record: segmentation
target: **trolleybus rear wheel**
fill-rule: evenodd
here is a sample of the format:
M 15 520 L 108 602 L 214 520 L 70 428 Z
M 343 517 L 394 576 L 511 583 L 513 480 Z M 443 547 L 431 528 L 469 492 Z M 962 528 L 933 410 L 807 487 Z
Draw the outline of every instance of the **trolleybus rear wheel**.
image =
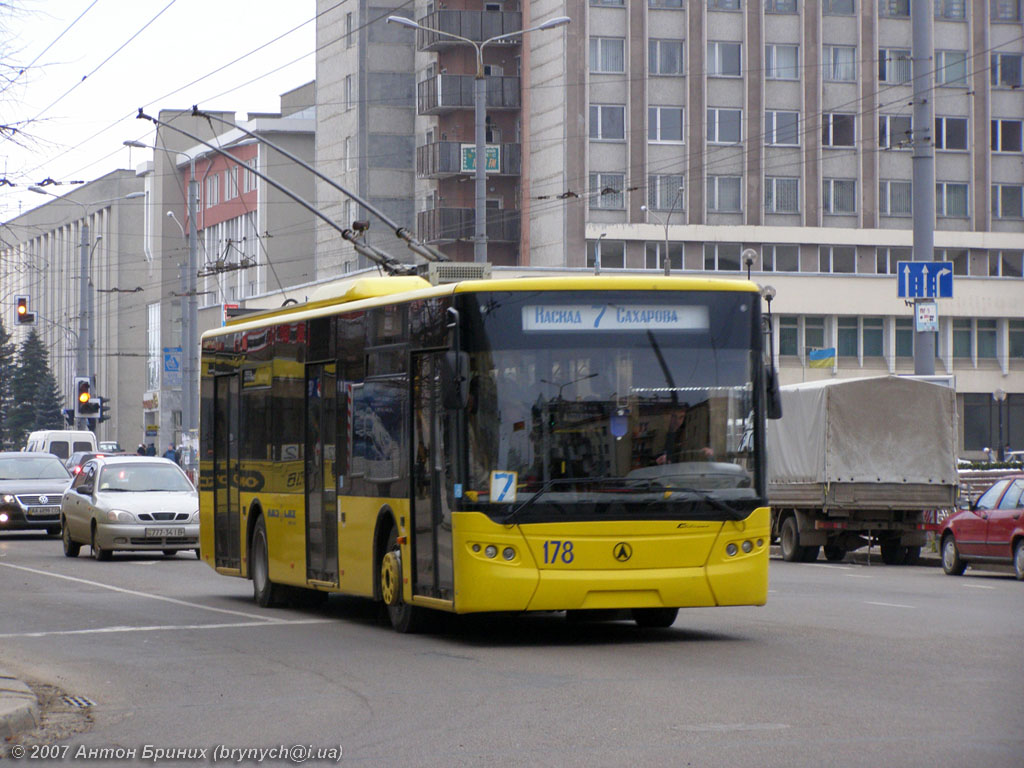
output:
M 254 600 L 261 607 L 273 607 L 279 605 L 284 599 L 284 587 L 271 581 L 269 575 L 269 562 L 266 527 L 263 517 L 259 516 L 254 527 L 251 546 L 251 577 L 253 582 Z

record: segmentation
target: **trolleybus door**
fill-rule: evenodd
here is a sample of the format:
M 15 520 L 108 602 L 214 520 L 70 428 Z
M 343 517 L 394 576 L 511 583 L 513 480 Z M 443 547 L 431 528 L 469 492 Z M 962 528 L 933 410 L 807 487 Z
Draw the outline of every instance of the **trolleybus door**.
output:
M 305 479 L 306 505 L 306 549 L 307 579 L 338 585 L 337 486 L 336 442 L 337 426 L 336 365 L 332 363 L 306 365 L 306 414 Z
M 214 378 L 214 393 L 213 480 L 214 502 L 215 562 L 218 567 L 241 568 L 241 543 L 242 529 L 240 516 L 239 455 L 239 425 L 240 403 L 239 378 L 237 374 L 218 376 Z
M 451 474 L 450 417 L 442 406 L 440 389 L 442 352 L 413 355 L 413 415 L 412 470 L 413 590 L 414 594 L 449 600 L 453 598 L 452 526 L 451 507 Z

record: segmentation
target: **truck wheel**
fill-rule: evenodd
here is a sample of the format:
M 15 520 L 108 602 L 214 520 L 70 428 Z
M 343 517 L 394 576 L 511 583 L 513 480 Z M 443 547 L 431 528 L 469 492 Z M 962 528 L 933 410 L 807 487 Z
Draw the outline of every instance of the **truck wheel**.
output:
M 963 575 L 967 564 L 960 557 L 955 542 L 954 536 L 950 533 L 942 541 L 942 545 L 941 549 L 943 570 L 948 575 Z
M 916 565 L 920 562 L 921 546 L 911 546 L 906 548 L 906 552 L 903 560 L 903 564 L 908 565 Z
M 896 542 L 882 542 L 880 548 L 883 562 L 887 565 L 898 565 L 903 563 L 906 556 L 906 548 L 900 545 L 897 540 Z
M 802 550 L 800 558 L 801 562 L 813 562 L 817 561 L 820 549 L 820 545 L 816 545 L 812 546 L 806 546 L 799 548 Z
M 843 560 L 846 554 L 846 550 L 843 546 L 836 544 L 827 544 L 824 549 L 826 560 L 830 562 L 838 562 Z
M 791 516 L 785 519 L 782 525 L 780 537 L 780 542 L 783 560 L 787 562 L 796 562 L 802 560 L 803 548 L 799 546 L 799 533 L 795 517 Z

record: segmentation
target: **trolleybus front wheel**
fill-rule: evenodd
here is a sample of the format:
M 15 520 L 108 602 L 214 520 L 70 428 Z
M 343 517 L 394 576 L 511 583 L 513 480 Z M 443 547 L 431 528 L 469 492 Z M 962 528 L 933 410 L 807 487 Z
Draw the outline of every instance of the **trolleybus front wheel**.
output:
M 633 619 L 638 626 L 644 628 L 666 628 L 671 626 L 676 620 L 678 613 L 678 608 L 638 608 L 631 611 Z
M 405 603 L 402 594 L 402 568 L 401 551 L 398 545 L 396 529 L 392 526 L 387 541 L 386 547 L 381 558 L 380 575 L 380 594 L 387 609 L 389 619 L 394 629 L 401 633 L 414 633 L 422 631 L 427 623 L 426 610 Z

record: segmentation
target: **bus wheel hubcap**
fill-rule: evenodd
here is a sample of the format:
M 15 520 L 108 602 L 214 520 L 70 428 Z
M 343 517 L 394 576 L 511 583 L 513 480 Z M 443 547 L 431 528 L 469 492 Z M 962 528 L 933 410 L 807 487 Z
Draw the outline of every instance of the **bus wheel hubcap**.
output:
M 398 605 L 400 593 L 400 563 L 396 552 L 392 551 L 385 554 L 381 568 L 381 589 L 384 602 L 390 606 Z

